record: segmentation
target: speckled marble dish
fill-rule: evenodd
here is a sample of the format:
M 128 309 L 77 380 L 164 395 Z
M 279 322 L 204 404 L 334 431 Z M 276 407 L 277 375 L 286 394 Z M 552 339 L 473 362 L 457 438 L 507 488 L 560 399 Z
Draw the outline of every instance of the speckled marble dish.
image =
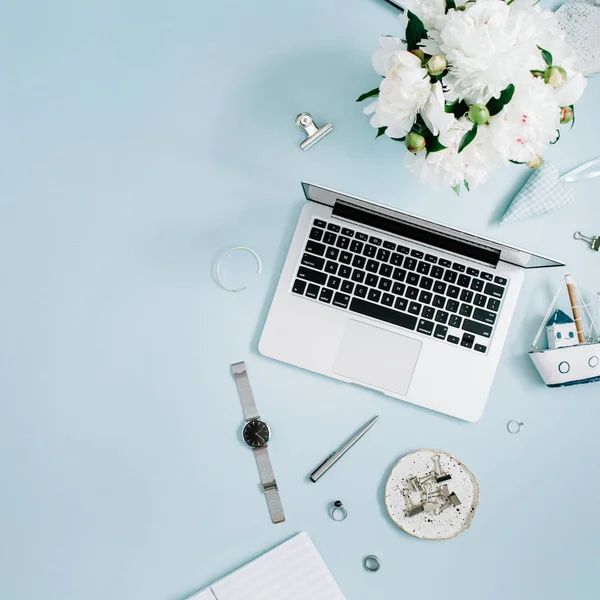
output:
M 387 482 L 385 492 L 385 502 L 389 515 L 396 524 L 408 534 L 419 538 L 431 540 L 443 540 L 452 538 L 469 528 L 474 517 L 479 501 L 479 485 L 473 473 L 461 462 L 446 452 L 428 449 L 423 449 L 404 455 L 393 468 Z M 413 476 L 423 476 L 433 471 L 432 457 L 439 453 L 442 469 L 453 478 L 447 482 L 450 492 L 455 492 L 461 502 L 460 506 L 449 508 L 438 515 L 431 513 L 423 512 L 412 517 L 407 516 L 405 500 L 401 490 L 409 488 L 408 479 Z M 410 497 L 415 503 L 419 501 L 419 495 L 414 491 Z
M 574 48 L 578 56 L 577 68 L 586 76 L 598 75 L 600 71 L 600 3 L 593 0 L 568 0 L 555 12 L 560 26 L 565 33 L 567 42 Z

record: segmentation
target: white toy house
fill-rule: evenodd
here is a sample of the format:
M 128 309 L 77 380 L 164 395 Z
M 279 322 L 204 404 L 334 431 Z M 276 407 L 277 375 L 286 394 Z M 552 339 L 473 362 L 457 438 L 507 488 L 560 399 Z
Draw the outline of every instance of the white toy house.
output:
M 560 310 L 556 310 L 548 322 L 546 328 L 547 332 L 548 344 L 549 349 L 555 349 L 578 345 L 578 340 L 575 323 L 572 318 Z

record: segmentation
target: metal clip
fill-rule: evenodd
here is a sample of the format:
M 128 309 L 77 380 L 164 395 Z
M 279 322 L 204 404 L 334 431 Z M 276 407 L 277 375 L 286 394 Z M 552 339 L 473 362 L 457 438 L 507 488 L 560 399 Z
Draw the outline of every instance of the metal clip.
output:
M 422 503 L 418 504 L 413 503 L 410 498 L 410 491 L 404 488 L 401 493 L 404 497 L 405 501 L 406 509 L 408 516 L 411 517 L 423 512 L 424 508 Z
M 439 454 L 435 454 L 437 455 L 432 456 L 432 461 L 434 465 L 435 476 L 437 484 L 451 479 L 451 475 L 444 472 L 441 466 L 440 462 L 441 458 Z
M 305 151 L 333 130 L 333 126 L 329 123 L 320 128 L 316 126 L 311 115 L 308 113 L 301 113 L 296 118 L 296 122 L 297 126 L 305 130 L 307 137 L 300 145 L 301 149 Z
M 577 231 L 574 234 L 574 239 L 579 240 L 583 240 L 590 244 L 590 248 L 593 250 L 598 251 L 600 250 L 600 236 L 594 236 L 592 237 L 583 235 L 581 232 Z

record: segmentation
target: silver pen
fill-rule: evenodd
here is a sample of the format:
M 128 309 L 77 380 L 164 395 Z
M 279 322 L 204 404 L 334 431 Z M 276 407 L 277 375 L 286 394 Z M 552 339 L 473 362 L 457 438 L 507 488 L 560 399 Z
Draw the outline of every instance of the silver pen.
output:
M 316 482 L 321 477 L 352 447 L 359 441 L 376 422 L 379 418 L 378 414 L 364 426 L 343 446 L 339 449 L 333 452 L 311 473 L 310 478 L 311 482 Z

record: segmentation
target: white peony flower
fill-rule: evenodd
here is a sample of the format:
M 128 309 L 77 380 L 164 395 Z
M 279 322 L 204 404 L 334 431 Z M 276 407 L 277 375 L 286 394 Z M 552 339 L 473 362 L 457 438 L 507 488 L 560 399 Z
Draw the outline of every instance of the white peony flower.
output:
M 523 70 L 523 65 L 532 63 L 535 50 L 536 58 L 542 55 L 530 38 L 537 29 L 531 26 L 531 22 L 522 11 L 511 11 L 511 6 L 499 0 L 477 0 L 477 2 L 468 4 L 464 11 L 449 11 L 442 30 L 438 34 L 441 50 L 446 56 L 449 66 L 449 73 L 443 82 L 449 89 L 450 97 L 462 98 L 470 104 L 477 103 L 486 103 L 491 97 L 497 97 L 508 84 L 513 83 L 517 73 Z
M 374 54 L 372 60 L 374 70 L 383 77 L 387 76 L 393 68 L 397 66 L 398 62 L 397 56 L 398 52 L 406 52 L 406 48 L 405 46 L 398 37 L 386 36 L 381 36 L 379 41 L 380 47 Z
M 516 84 L 513 98 L 498 115 L 492 117 L 488 126 L 491 134 L 491 143 L 503 160 L 511 160 L 519 162 L 526 162 L 535 155 L 543 153 L 548 144 L 556 139 L 561 117 L 560 105 L 557 101 L 555 90 L 541 79 L 530 76 Z
M 418 112 L 427 104 L 431 91 L 431 85 L 427 70 L 421 67 L 421 60 L 406 50 L 394 50 L 385 55 L 385 58 L 377 59 L 379 68 L 385 69 L 387 74 L 381 84 L 378 98 L 364 109 L 365 114 L 372 114 L 371 125 L 376 128 L 387 127 L 386 134 L 390 137 L 396 138 L 405 136 L 410 130 L 416 118 Z
M 498 164 L 497 156 L 494 148 L 489 142 L 490 134 L 486 127 L 481 127 L 474 141 L 470 144 L 459 154 L 458 149 L 463 136 L 474 126 L 464 117 L 454 121 L 453 125 L 448 131 L 440 133 L 439 141 L 446 146 L 445 150 L 430 153 L 426 156 L 423 152 L 416 155 L 407 153 L 405 160 L 409 171 L 425 182 L 436 188 L 443 186 L 460 186 L 466 180 L 472 190 L 485 180 Z

